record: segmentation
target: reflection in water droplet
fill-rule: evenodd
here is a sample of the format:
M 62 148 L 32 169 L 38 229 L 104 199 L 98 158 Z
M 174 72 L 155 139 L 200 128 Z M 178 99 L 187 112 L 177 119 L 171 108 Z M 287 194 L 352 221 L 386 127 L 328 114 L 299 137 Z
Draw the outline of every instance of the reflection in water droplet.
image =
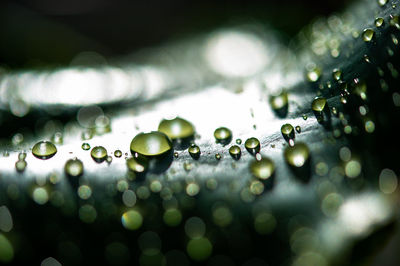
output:
M 256 160 L 251 163 L 250 166 L 250 170 L 253 175 L 254 176 L 260 179 L 265 180 L 270 178 L 274 173 L 275 169 L 275 165 L 272 160 L 266 157 L 262 157 L 260 160 Z
M 168 136 L 161 132 L 154 131 L 149 133 L 141 133 L 135 136 L 130 144 L 130 148 L 132 153 L 136 153 L 147 156 L 158 156 L 166 153 L 172 150 L 172 144 Z
M 309 149 L 307 145 L 303 143 L 298 143 L 293 146 L 289 146 L 285 149 L 284 154 L 285 159 L 288 164 L 294 167 L 301 167 L 306 164 L 306 163 L 309 158 L 310 154 Z
M 36 157 L 40 159 L 48 159 L 52 157 L 56 154 L 57 150 L 57 149 L 54 144 L 48 141 L 40 141 L 33 146 L 32 150 L 32 154 Z
M 162 120 L 159 125 L 158 127 L 158 131 L 163 133 L 167 135 L 169 138 L 173 140 L 178 139 L 183 139 L 191 137 L 193 137 L 195 130 L 192 124 L 186 120 L 178 117 L 175 118 L 171 120 Z
M 104 147 L 100 146 L 95 146 L 91 151 L 91 156 L 96 162 L 100 163 L 104 161 L 106 159 L 107 155 L 107 151 Z
M 70 176 L 75 177 L 79 176 L 83 174 L 84 167 L 82 161 L 78 159 L 71 159 L 67 161 L 64 167 L 65 173 Z

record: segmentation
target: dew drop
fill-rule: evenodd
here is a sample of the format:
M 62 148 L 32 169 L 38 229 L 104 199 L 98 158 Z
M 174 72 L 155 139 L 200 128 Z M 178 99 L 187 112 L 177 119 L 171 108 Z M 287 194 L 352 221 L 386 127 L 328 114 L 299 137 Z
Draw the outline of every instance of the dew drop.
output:
M 216 153 L 215 156 L 216 160 L 220 160 L 221 159 L 221 155 L 218 153 Z
M 327 101 L 326 98 L 322 97 L 317 97 L 319 98 L 314 99 L 312 103 L 312 110 L 317 113 L 322 113 L 325 109 L 327 105 Z
M 384 19 L 381 17 L 377 17 L 375 20 L 375 25 L 376 27 L 380 27 L 383 26 L 384 22 Z
M 122 155 L 122 151 L 120 150 L 116 150 L 114 151 L 114 155 L 116 158 L 120 158 Z
M 288 94 L 286 91 L 282 91 L 280 94 L 276 95 L 271 95 L 269 98 L 269 102 L 272 109 L 274 111 L 279 115 L 281 116 L 285 116 L 287 112 L 288 108 Z
M 308 71 L 306 75 L 308 81 L 313 82 L 317 82 L 320 78 L 322 74 L 322 70 L 318 67 L 314 66 L 309 70 Z
M 233 159 L 237 160 L 240 159 L 241 155 L 241 150 L 239 146 L 235 145 L 234 145 L 229 148 L 229 153 Z
M 132 141 L 130 145 L 130 149 L 133 154 L 136 153 L 146 156 L 158 156 L 166 153 L 172 150 L 172 145 L 171 141 L 168 136 L 161 132 L 153 131 L 149 133 L 141 133 L 135 136 Z
M 391 15 L 390 17 L 391 17 L 389 22 L 390 26 L 395 27 L 398 29 L 400 29 L 399 18 L 399 16 L 395 16 Z
M 127 159 L 126 162 L 128 169 L 136 173 L 141 173 L 145 172 L 148 168 L 148 161 L 146 157 L 136 154 L 138 156 L 132 157 Z
M 272 160 L 266 157 L 263 157 L 259 160 L 254 160 L 250 165 L 250 171 L 252 175 L 259 179 L 265 180 L 270 178 L 274 173 L 275 169 L 275 165 Z
M 232 133 L 228 128 L 224 127 L 219 127 L 221 128 L 217 128 L 214 132 L 214 136 L 215 138 L 217 143 L 220 143 L 224 145 L 229 144 L 232 138 Z
M 67 161 L 64 167 L 64 170 L 66 174 L 73 177 L 77 177 L 83 174 L 84 168 L 82 161 L 78 159 L 71 159 Z
M 249 153 L 254 154 L 258 153 L 260 150 L 260 143 L 258 139 L 253 137 L 248 139 L 245 142 L 245 147 Z
M 332 73 L 332 75 L 334 79 L 334 80 L 339 81 L 342 79 L 342 71 L 339 69 L 335 68 Z
M 83 150 L 89 150 L 90 149 L 90 145 L 87 143 L 83 143 L 81 147 L 82 147 Z
M 296 126 L 295 128 L 297 132 L 297 133 L 301 133 L 301 127 L 300 126 Z
M 200 149 L 197 145 L 193 144 L 191 144 L 191 145 L 188 149 L 188 151 L 190 155 L 193 159 L 198 159 L 200 156 Z
M 307 145 L 303 143 L 298 143 L 293 146 L 289 146 L 285 149 L 284 154 L 285 159 L 288 164 L 294 167 L 301 167 L 306 164 L 309 158 L 310 154 L 309 149 Z
M 362 37 L 365 42 L 371 42 L 373 39 L 375 34 L 374 30 L 373 30 L 369 28 L 367 29 L 365 29 L 362 34 Z
M 283 126 L 282 124 L 281 131 L 282 135 L 285 139 L 286 140 L 290 140 L 295 138 L 295 132 L 294 127 L 290 124 L 284 124 Z
M 32 154 L 36 157 L 40 159 L 48 159 L 52 157 L 57 153 L 57 149 L 55 145 L 52 143 L 48 141 L 40 141 L 33 146 L 32 150 Z
M 27 163 L 23 158 L 22 160 L 18 160 L 15 164 L 15 167 L 18 173 L 19 171 L 20 173 L 24 171 L 27 165 Z
M 107 151 L 104 147 L 100 146 L 95 146 L 91 151 L 91 156 L 96 162 L 100 163 L 104 161 L 107 157 Z
M 158 127 L 158 131 L 163 133 L 167 135 L 171 140 L 182 139 L 193 137 L 195 133 L 195 130 L 192 124 L 188 121 L 179 117 L 177 117 L 171 120 L 165 120 L 165 119 L 161 121 Z

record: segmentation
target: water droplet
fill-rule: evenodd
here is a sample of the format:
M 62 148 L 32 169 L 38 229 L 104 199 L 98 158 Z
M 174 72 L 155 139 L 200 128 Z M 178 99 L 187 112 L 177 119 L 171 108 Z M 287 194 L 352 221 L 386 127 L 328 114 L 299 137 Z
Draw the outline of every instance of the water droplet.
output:
M 163 133 L 167 135 L 171 140 L 182 139 L 193 137 L 195 133 L 195 130 L 192 124 L 186 120 L 178 117 L 175 118 L 171 120 L 162 120 L 159 125 L 158 127 L 158 131 Z
M 78 189 L 78 195 L 81 199 L 85 200 L 90 198 L 92 194 L 92 189 L 87 185 L 81 185 Z
M 193 183 L 189 183 L 186 187 L 186 191 L 187 195 L 192 196 L 194 196 L 198 194 L 200 190 L 200 186 L 196 183 L 192 182 Z
M 15 169 L 16 167 L 17 172 L 23 172 L 25 169 L 27 165 L 27 163 L 23 158 L 22 160 L 18 160 L 15 164 Z
M 286 116 L 288 109 L 288 94 L 286 91 L 282 91 L 279 95 L 271 95 L 269 98 L 269 102 L 272 109 L 277 115 L 282 117 Z
M 81 147 L 82 147 L 83 150 L 89 150 L 90 149 L 90 145 L 87 143 L 83 143 Z
M 22 152 L 18 154 L 18 160 L 25 160 L 25 159 L 27 155 L 25 152 Z
M 239 146 L 235 145 L 234 145 L 229 148 L 229 152 L 233 159 L 237 160 L 240 159 L 241 155 L 241 150 Z
M 266 157 L 263 157 L 259 160 L 254 160 L 250 165 L 250 170 L 253 176 L 263 180 L 269 179 L 274 173 L 275 169 L 275 165 L 272 160 Z
M 242 140 L 238 138 L 237 140 L 236 138 L 236 144 L 240 145 L 242 142 Z
M 120 150 L 116 150 L 114 151 L 114 155 L 116 158 L 120 158 L 122 155 L 122 151 Z
M 306 75 L 308 81 L 313 82 L 317 82 L 320 78 L 322 74 L 322 70 L 318 67 L 315 66 L 308 70 L 308 71 Z
M 389 1 L 387 0 L 377 0 L 379 5 L 382 7 L 385 5 L 387 5 L 385 4 Z
M 147 158 L 138 154 L 135 154 L 138 156 L 132 157 L 127 159 L 126 162 L 128 169 L 136 173 L 141 173 L 145 172 L 148 168 L 148 162 Z
M 334 79 L 334 80 L 339 81 L 341 80 L 342 76 L 342 71 L 339 69 L 335 68 L 332 73 L 332 75 Z
M 221 159 L 221 155 L 218 153 L 216 153 L 215 156 L 216 159 L 219 160 Z
M 260 150 L 260 143 L 258 139 L 253 137 L 248 139 L 245 142 L 245 147 L 249 153 L 254 154 L 258 153 Z
M 228 128 L 224 127 L 219 127 L 221 128 L 217 128 L 214 132 L 214 136 L 215 138 L 217 143 L 220 143 L 224 145 L 229 144 L 232 138 L 232 133 Z
M 317 113 L 320 114 L 324 111 L 327 105 L 327 101 L 326 99 L 322 97 L 317 97 L 319 98 L 315 98 L 312 103 L 312 110 Z
M 70 176 L 75 177 L 77 177 L 83 174 L 84 168 L 82 161 L 78 159 L 71 159 L 67 161 L 64 167 L 65 173 Z
M 94 133 L 97 135 L 102 135 L 111 132 L 111 125 L 110 120 L 107 116 L 101 115 L 95 119 L 95 124 Z
M 168 136 L 161 132 L 153 131 L 149 133 L 141 133 L 135 136 L 132 141 L 130 145 L 131 152 L 136 153 L 147 156 L 158 156 L 166 153 L 172 150 L 172 144 Z
M 106 161 L 109 165 L 111 163 L 113 159 L 112 156 L 108 156 L 106 157 Z
M 367 28 L 369 29 L 364 29 L 362 36 L 363 40 L 366 42 L 371 42 L 374 37 L 375 33 L 373 29 Z
M 122 214 L 121 220 L 122 224 L 126 229 L 131 230 L 136 230 L 140 228 L 143 222 L 143 218 L 141 214 L 138 211 L 134 210 L 130 210 Z
M 56 144 L 62 144 L 63 142 L 63 134 L 60 132 L 56 132 L 52 137 L 52 141 Z
M 200 149 L 197 145 L 193 144 L 188 148 L 188 151 L 190 155 L 193 159 L 198 159 L 200 156 Z
M 179 153 L 178 152 L 174 152 L 174 157 L 177 158 L 179 157 Z
M 375 25 L 376 27 L 380 27 L 383 26 L 384 22 L 384 19 L 381 17 L 377 17 L 375 20 Z
M 48 141 L 40 141 L 33 146 L 32 150 L 32 154 L 36 157 L 40 159 L 48 159 L 52 157 L 57 153 L 57 149 L 55 145 L 52 143 Z
M 303 120 L 307 120 L 308 118 L 309 117 L 305 114 L 302 115 Z
M 297 132 L 297 133 L 301 133 L 301 127 L 300 126 L 296 126 L 295 128 Z
M 106 159 L 107 155 L 107 151 L 104 147 L 100 146 L 95 146 L 91 151 L 91 156 L 96 162 L 100 163 L 104 161 Z
M 395 27 L 398 29 L 400 29 L 399 18 L 399 16 L 395 15 L 397 16 L 390 15 L 390 20 L 389 22 L 390 26 Z
M 295 132 L 293 126 L 290 124 L 284 124 L 283 126 L 282 124 L 281 131 L 282 135 L 286 141 L 287 140 L 294 139 L 295 137 Z
M 303 143 L 298 143 L 293 146 L 289 146 L 285 149 L 284 154 L 285 159 L 288 164 L 294 167 L 301 167 L 306 164 L 309 158 L 310 154 L 309 149 L 307 145 Z

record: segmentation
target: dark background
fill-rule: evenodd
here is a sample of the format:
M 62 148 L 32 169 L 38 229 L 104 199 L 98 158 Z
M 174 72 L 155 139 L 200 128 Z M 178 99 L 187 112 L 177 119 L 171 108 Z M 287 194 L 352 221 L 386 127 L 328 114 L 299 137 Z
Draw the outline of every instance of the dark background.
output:
M 155 46 L 161 43 L 200 32 L 206 32 L 219 26 L 250 22 L 259 22 L 271 25 L 289 39 L 293 36 L 304 26 L 317 16 L 324 16 L 343 9 L 352 0 L 327 0 L 323 1 L 275 0 L 254 1 L 238 0 L 213 1 L 157 0 L 138 1 L 126 0 L 10 0 L 2 0 L 0 4 L 0 64 L 12 68 L 22 68 L 46 65 L 57 65 L 68 64 L 74 55 L 82 51 L 95 51 L 107 57 L 123 55 L 137 50 L 143 47 Z

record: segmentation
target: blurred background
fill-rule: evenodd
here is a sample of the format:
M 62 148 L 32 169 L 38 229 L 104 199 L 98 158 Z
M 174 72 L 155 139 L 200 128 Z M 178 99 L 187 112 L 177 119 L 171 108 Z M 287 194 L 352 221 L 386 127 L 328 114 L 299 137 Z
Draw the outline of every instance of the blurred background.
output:
M 138 1 L 122 0 L 109 1 L 105 0 L 63 0 L 59 1 L 47 0 L 6 0 L 0 2 L 0 64 L 12 69 L 29 68 L 43 66 L 55 66 L 68 64 L 75 55 L 83 51 L 94 51 L 108 58 L 123 55 L 137 51 L 144 47 L 154 46 L 173 40 L 186 37 L 196 33 L 207 32 L 220 26 L 258 22 L 267 24 L 281 33 L 283 39 L 288 41 L 303 27 L 308 24 L 317 16 L 325 16 L 332 13 L 341 11 L 352 0 L 328 0 L 324 1 L 310 0 L 306 1 L 290 0 L 249 1 L 243 0 L 207 1 L 161 0 Z

